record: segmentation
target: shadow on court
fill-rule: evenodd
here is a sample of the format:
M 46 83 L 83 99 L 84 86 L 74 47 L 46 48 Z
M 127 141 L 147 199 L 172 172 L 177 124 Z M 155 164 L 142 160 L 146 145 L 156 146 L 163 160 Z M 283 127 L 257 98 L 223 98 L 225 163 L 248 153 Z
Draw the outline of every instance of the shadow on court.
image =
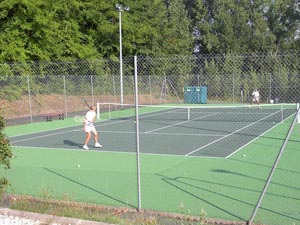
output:
M 52 170 L 47 168 L 42 168 L 45 170 L 51 173 L 74 183 L 83 187 L 89 190 L 97 193 L 101 195 L 111 199 L 115 201 L 130 207 L 135 208 L 136 206 L 130 204 L 114 197 L 104 193 L 93 188 L 79 182 L 66 176 Z
M 202 201 L 210 205 L 218 210 L 222 211 L 227 214 L 234 217 L 234 218 L 245 221 L 245 218 L 242 218 L 238 215 L 234 213 L 229 211 L 224 207 L 224 208 L 218 205 L 211 202 L 203 197 L 204 195 L 199 196 L 199 195 L 187 190 L 187 187 L 195 188 L 199 190 L 221 196 L 222 197 L 233 199 L 242 203 L 248 204 L 247 202 L 243 202 L 239 199 L 235 199 L 232 197 L 213 191 L 210 189 L 201 187 L 200 185 L 195 186 L 195 185 L 188 182 L 183 181 L 184 179 L 188 180 L 191 178 L 179 177 L 172 178 L 159 174 L 155 174 L 159 176 L 160 176 L 162 181 L 171 186 L 191 196 L 192 197 Z M 222 184 L 217 184 L 220 185 Z
M 83 144 L 82 143 L 78 143 L 68 140 L 63 140 L 63 143 L 66 145 L 73 147 L 77 147 L 81 149 L 82 149 Z
M 216 195 L 222 198 L 228 199 L 229 201 L 233 200 L 242 204 L 248 205 L 250 209 L 255 206 L 253 204 L 243 200 L 242 201 L 243 197 L 234 196 L 226 195 L 218 191 L 214 191 L 210 188 L 205 188 L 204 185 L 208 184 L 212 185 L 216 185 L 216 190 L 220 189 L 220 187 L 226 186 L 232 189 L 239 189 L 245 191 L 259 193 L 259 191 L 254 189 L 246 188 L 234 185 L 234 184 L 230 185 L 222 183 L 208 181 L 206 180 L 197 179 L 186 177 L 176 177 L 172 178 L 161 174 L 155 174 L 161 178 L 161 180 L 167 184 L 189 195 L 210 205 L 214 207 L 218 210 L 220 210 L 227 214 L 236 218 L 243 221 L 247 221 L 248 218 L 243 218 L 238 215 L 232 211 L 228 211 L 229 207 L 222 207 L 219 203 L 218 205 L 211 202 L 203 197 L 208 193 Z M 299 221 L 299 218 L 292 215 L 287 215 L 283 213 L 279 212 L 267 207 L 262 207 L 263 210 L 294 220 Z M 227 173 L 231 173 L 235 175 L 249 177 L 246 175 L 229 171 L 216 169 L 214 172 Z M 205 192 L 200 195 L 188 190 L 188 188 L 199 190 Z M 271 195 L 287 198 L 289 196 L 273 193 L 268 193 Z M 198 185 L 193 184 L 192 182 L 198 182 L 203 183 Z M 294 200 L 300 200 L 297 198 L 290 198 Z M 254 179 L 253 176 L 249 178 Z M 237 205 L 237 212 L 239 209 Z M 223 204 L 226 205 L 226 202 Z M 288 187 L 291 188 L 293 187 Z

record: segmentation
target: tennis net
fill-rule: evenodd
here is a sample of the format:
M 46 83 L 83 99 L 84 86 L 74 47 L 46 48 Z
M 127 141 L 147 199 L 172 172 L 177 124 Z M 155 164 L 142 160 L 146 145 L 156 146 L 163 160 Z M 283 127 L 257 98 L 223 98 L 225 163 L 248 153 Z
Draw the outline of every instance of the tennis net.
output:
M 152 121 L 158 120 L 168 121 L 172 120 L 177 121 L 185 121 L 189 120 L 194 121 L 204 121 L 237 122 L 254 122 L 258 121 L 263 122 L 271 122 L 276 123 L 284 121 L 296 113 L 299 106 L 296 104 L 264 104 L 259 107 L 256 105 L 248 106 L 250 105 L 215 105 L 211 106 L 203 105 L 197 106 L 175 105 L 138 105 L 139 113 L 139 120 Z M 104 120 L 110 119 L 111 120 L 135 120 L 135 104 L 97 103 L 97 118 Z

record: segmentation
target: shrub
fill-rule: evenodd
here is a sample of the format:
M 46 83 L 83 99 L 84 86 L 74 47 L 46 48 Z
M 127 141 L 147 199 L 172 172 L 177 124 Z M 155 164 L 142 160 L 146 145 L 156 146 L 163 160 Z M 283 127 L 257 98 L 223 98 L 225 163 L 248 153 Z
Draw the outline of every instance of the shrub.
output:
M 4 169 L 9 169 L 10 167 L 10 160 L 12 157 L 12 152 L 9 141 L 3 131 L 5 126 L 4 120 L 3 117 L 0 116 L 0 165 L 3 166 Z M 8 180 L 6 178 L 2 177 L 0 177 L 0 195 L 1 197 L 6 188 L 8 184 Z

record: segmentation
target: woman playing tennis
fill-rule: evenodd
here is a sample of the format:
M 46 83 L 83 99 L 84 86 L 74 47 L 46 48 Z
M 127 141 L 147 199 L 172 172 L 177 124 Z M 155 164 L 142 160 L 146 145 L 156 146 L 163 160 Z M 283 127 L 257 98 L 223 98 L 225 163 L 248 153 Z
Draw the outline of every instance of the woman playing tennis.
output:
M 86 138 L 83 147 L 83 149 L 87 150 L 89 149 L 88 144 L 89 141 L 91 137 L 91 133 L 95 134 L 94 135 L 95 147 L 100 148 L 103 146 L 98 142 L 98 134 L 96 129 L 93 123 L 96 119 L 96 108 L 95 106 L 91 106 L 89 111 L 86 113 L 84 123 L 84 130 L 86 134 Z

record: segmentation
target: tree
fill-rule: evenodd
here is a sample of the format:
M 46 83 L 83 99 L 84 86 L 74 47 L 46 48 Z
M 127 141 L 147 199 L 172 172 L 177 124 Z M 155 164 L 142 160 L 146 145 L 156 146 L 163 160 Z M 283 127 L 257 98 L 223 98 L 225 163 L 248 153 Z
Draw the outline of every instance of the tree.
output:
M 163 46 L 167 54 L 179 54 L 188 55 L 192 54 L 193 44 L 190 19 L 188 16 L 188 13 L 182 0 L 167 1 L 167 21 L 166 30 L 162 34 L 165 41 Z
M 300 11 L 299 0 L 283 0 L 279 1 L 269 0 L 262 1 L 236 0 L 159 0 L 146 1 L 126 0 L 119 3 L 130 6 L 130 11 L 122 13 L 122 28 L 123 56 L 144 55 L 183 55 L 217 53 L 274 52 L 290 49 L 300 50 Z M 1 0 L 0 5 L 0 62 L 19 61 L 58 60 L 108 58 L 116 60 L 119 56 L 119 23 L 118 12 L 115 8 L 115 4 L 120 1 L 100 0 Z
M 300 31 L 300 8 L 299 0 L 285 0 L 277 1 L 269 0 L 264 3 L 262 8 L 262 12 L 264 16 L 270 30 L 275 36 L 276 38 L 275 42 L 277 49 L 281 50 L 294 49 L 300 49 L 300 39 L 299 35 Z
M 0 3 L 0 52 L 3 52 L 0 56 L 0 61 L 30 61 L 41 60 L 91 58 L 99 55 L 93 46 L 93 42 L 89 36 L 80 32 L 80 27 L 78 24 L 80 12 L 82 6 L 81 1 L 75 0 L 70 1 L 62 0 L 55 1 L 47 0 L 39 0 L 17 1 L 5 0 Z
M 4 126 L 4 121 L 3 117 L 0 117 L 0 165 L 4 165 L 4 169 L 6 169 L 10 168 L 10 160 L 12 157 L 12 149 L 11 151 L 9 140 L 8 140 L 3 132 Z M 6 178 L 0 177 L 0 197 L 3 192 L 8 184 L 8 182 Z

